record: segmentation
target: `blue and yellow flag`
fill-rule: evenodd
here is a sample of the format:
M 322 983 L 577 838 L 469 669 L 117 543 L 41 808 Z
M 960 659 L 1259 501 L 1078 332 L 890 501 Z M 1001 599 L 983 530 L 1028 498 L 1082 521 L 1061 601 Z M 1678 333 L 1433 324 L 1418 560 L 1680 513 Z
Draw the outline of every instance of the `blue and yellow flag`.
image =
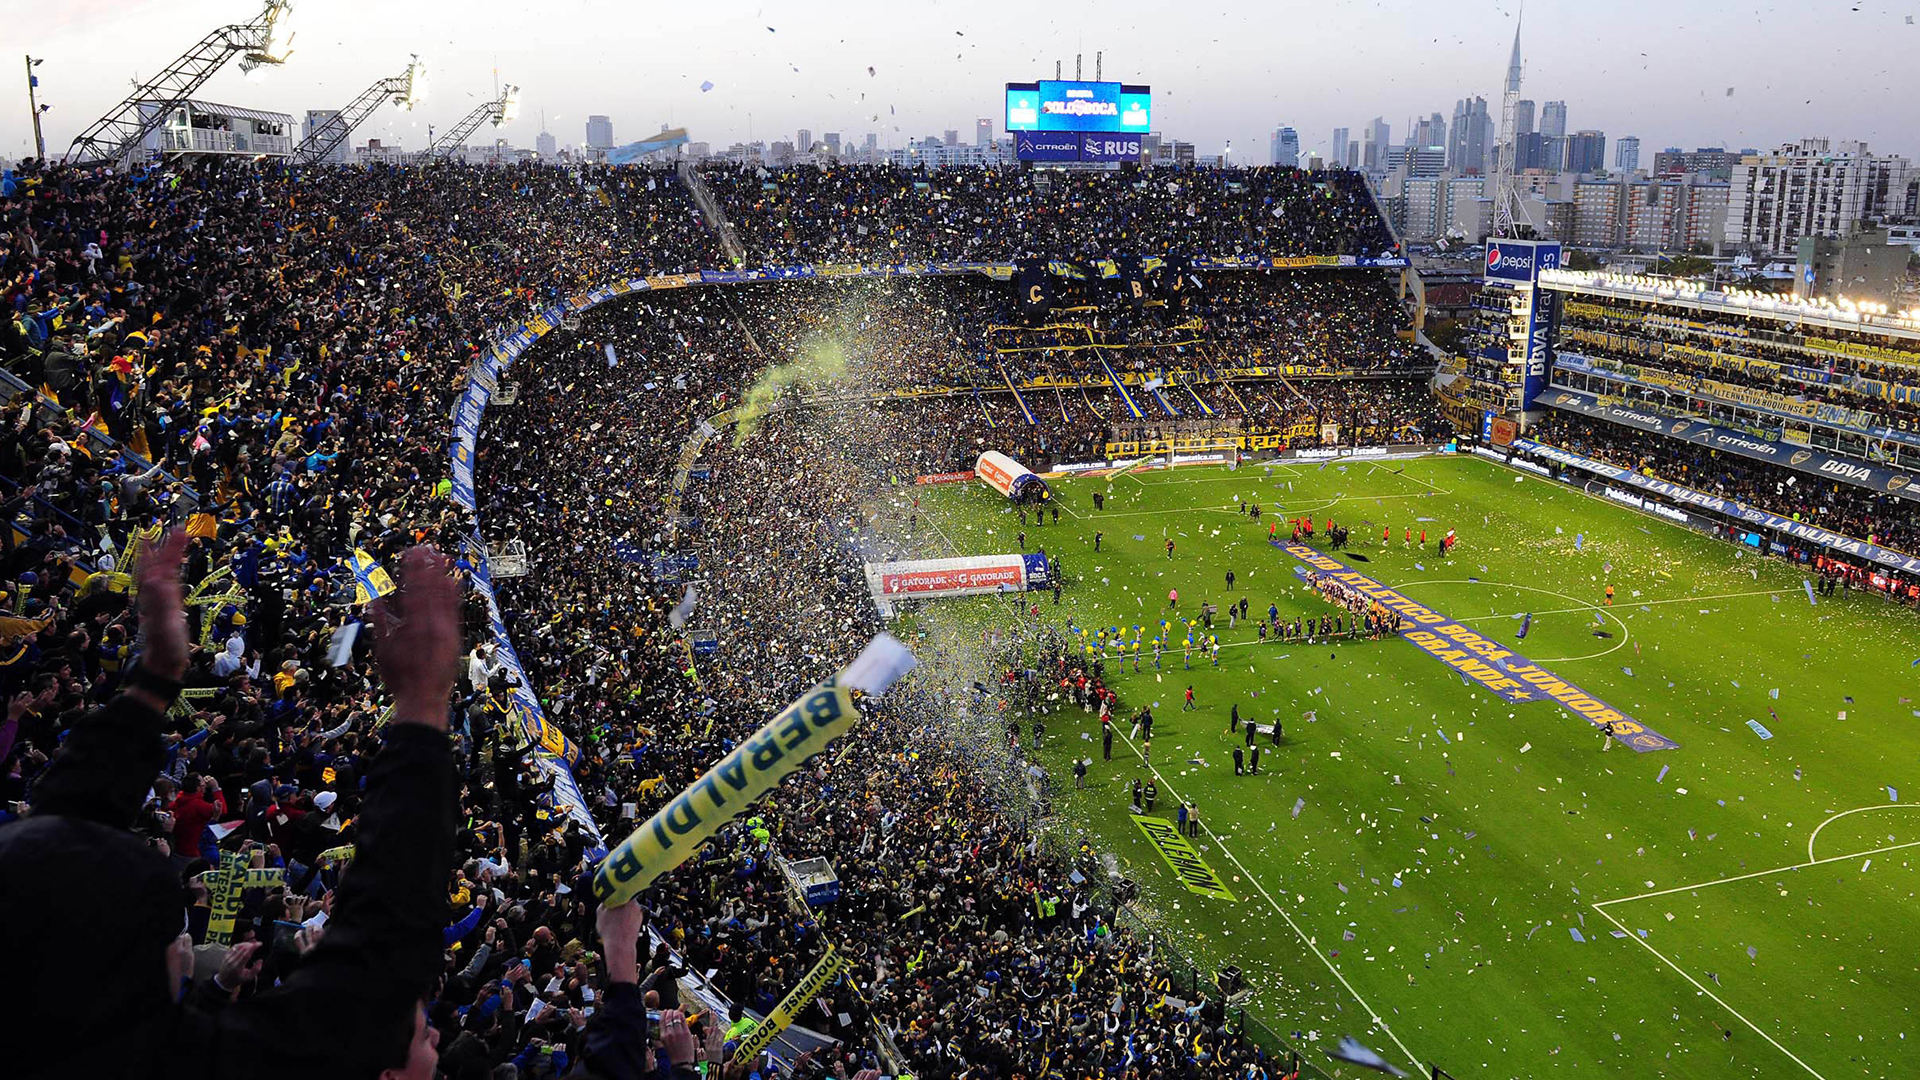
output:
M 394 591 L 395 585 L 385 569 L 365 550 L 356 548 L 345 563 L 353 574 L 355 585 L 355 603 L 367 604 L 378 598 Z

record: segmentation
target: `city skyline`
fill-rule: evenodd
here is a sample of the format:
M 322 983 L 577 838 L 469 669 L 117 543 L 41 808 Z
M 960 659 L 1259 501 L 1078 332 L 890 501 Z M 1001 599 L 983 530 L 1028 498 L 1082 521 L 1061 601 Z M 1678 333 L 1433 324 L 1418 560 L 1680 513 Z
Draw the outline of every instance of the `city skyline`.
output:
M 843 5 L 826 21 L 804 5 L 721 3 L 661 15 L 586 3 L 567 21 L 493 0 L 459 6 L 434 1 L 396 8 L 360 0 L 306 0 L 293 12 L 294 50 L 287 66 L 245 77 L 230 63 L 201 92 L 208 99 L 292 114 L 338 108 L 375 79 L 396 74 L 416 52 L 430 65 L 432 92 L 416 114 L 385 107 L 354 135 L 417 148 L 491 93 L 496 79 L 523 86 L 521 118 L 475 137 L 534 146 L 543 109 L 562 146 L 577 145 L 587 114 L 605 115 L 635 138 L 668 123 L 713 146 L 792 139 L 800 128 L 840 132 L 849 144 L 875 132 L 883 149 L 990 116 L 1001 134 L 1003 83 L 1052 76 L 1056 59 L 1070 78 L 1078 51 L 1089 79 L 1099 50 L 1106 78 L 1153 85 L 1156 130 L 1214 156 L 1231 144 L 1235 163 L 1261 163 L 1277 126 L 1300 131 L 1300 155 L 1331 158 L 1333 129 L 1362 127 L 1379 114 L 1403 140 L 1405 123 L 1478 96 L 1496 100 L 1515 13 L 1495 3 L 1445 36 L 1420 35 L 1430 11 L 1399 0 L 1365 11 L 1342 8 L 1304 24 L 1284 12 L 1257 9 L 1180 22 L 1134 0 L 1087 6 L 1088 21 L 1063 8 L 1046 28 L 1019 22 L 1030 10 L 988 0 L 962 12 L 902 19 L 894 7 Z M 1914 98 L 1920 77 L 1899 67 L 1920 34 L 1900 13 L 1784 11 L 1753 19 L 1684 12 L 1632 0 L 1623 9 L 1535 12 L 1521 33 L 1529 101 L 1567 101 L 1568 129 L 1636 134 L 1646 147 L 1774 147 L 1809 135 L 1862 141 L 1892 153 L 1920 151 L 1920 117 L 1898 103 Z M 17 39 L 37 59 L 49 152 L 60 154 L 76 132 L 113 105 L 134 75 L 147 76 L 210 29 L 252 16 L 249 0 L 78 1 L 47 13 Z M 1806 64 L 1828 58 L 1857 77 L 1824 85 L 1816 99 L 1760 63 L 1787 43 Z M 0 153 L 12 159 L 32 150 L 23 74 L 16 68 L 14 106 L 0 108 Z M 1285 61 L 1231 44 L 1276 35 L 1290 40 Z M 994 33 L 1002 25 L 1023 25 L 1025 36 Z M 1105 27 L 1102 37 L 1062 28 Z M 635 64 L 636 54 L 671 58 Z

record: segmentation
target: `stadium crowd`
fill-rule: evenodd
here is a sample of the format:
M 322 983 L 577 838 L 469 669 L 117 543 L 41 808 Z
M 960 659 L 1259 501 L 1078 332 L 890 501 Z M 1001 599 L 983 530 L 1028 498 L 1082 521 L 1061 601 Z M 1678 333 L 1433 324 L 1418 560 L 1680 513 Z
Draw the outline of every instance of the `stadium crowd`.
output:
M 1036 172 L 1020 169 L 962 167 L 923 171 L 860 165 L 798 166 L 779 170 L 717 163 L 704 166 L 700 173 L 747 252 L 748 267 L 846 262 L 1005 261 L 1024 256 L 1067 260 L 1182 251 L 1217 256 L 1384 255 L 1397 250 L 1362 180 L 1354 172 L 1313 173 L 1282 167 L 1234 170 L 1126 169 L 1115 172 Z
M 867 1021 L 889 1032 L 917 1076 L 988 1077 L 1056 1068 L 1109 1074 L 1278 1075 L 1214 1001 L 1170 999 L 1171 975 L 1146 942 L 1115 926 L 1072 859 L 1042 849 L 1022 819 L 978 795 L 996 760 L 918 737 L 932 706 L 910 693 L 879 707 L 871 735 L 820 762 L 644 895 L 640 908 L 592 908 L 583 868 L 590 838 L 534 761 L 507 703 L 513 675 L 483 639 L 484 607 L 469 588 L 458 613 L 458 681 L 428 671 L 445 638 L 374 663 L 371 599 L 389 566 L 421 605 L 402 625 L 429 635 L 436 575 L 468 586 L 467 519 L 448 498 L 449 404 L 473 358 L 505 329 L 560 298 L 608 280 L 720 265 L 719 245 L 669 171 L 461 167 L 298 170 L 274 163 L 211 162 L 111 173 L 27 164 L 0 180 L 0 359 L 29 390 L 0 411 L 0 485 L 5 502 L 0 755 L 0 919 L 13 953 L 48 980 L 15 1006 L 25 1030 L 76 1032 L 76 1007 L 99 1034 L 24 1049 L 20 1072 L 207 1074 L 433 1075 L 460 1077 L 689 1075 L 696 1060 L 716 1064 L 753 1023 L 682 998 L 681 976 L 704 974 L 735 1003 L 764 1013 L 832 941 L 856 966 L 801 1022 L 826 1038 L 795 1072 L 840 1078 L 883 1065 Z M 576 771 L 594 822 L 610 837 L 647 815 L 875 629 L 855 553 L 883 540 L 862 517 L 896 477 L 960 465 L 1019 423 L 1011 397 L 947 396 L 872 409 L 801 405 L 802 394 L 833 387 L 831 345 L 857 354 L 861 386 L 901 385 L 978 366 L 958 288 L 920 284 L 904 290 L 849 289 L 811 310 L 778 286 L 757 295 L 694 289 L 635 298 L 541 344 L 523 362 L 521 404 L 497 407 L 482 444 L 479 489 L 489 543 L 524 542 L 532 574 L 500 581 L 500 602 L 527 674 L 552 719 L 585 749 Z M 1031 190 L 1019 225 L 985 174 L 940 177 L 940 190 L 983 215 L 969 250 L 1035 235 L 1089 246 L 1199 238 L 1259 254 L 1365 250 L 1384 241 L 1369 205 L 1342 187 L 1262 170 L 1237 179 L 1186 174 L 1068 192 L 1099 224 L 1047 215 Z M 690 665 L 671 615 L 681 584 L 649 552 L 698 557 L 698 623 L 727 641 L 725 663 Z M 830 856 L 844 884 L 840 902 L 814 911 L 788 903 L 774 854 Z M 709 480 L 674 498 L 681 440 L 721 407 L 747 408 L 747 424 L 710 442 Z M 1104 431 L 1066 410 L 1030 435 L 1041 454 L 1091 454 Z M 959 220 L 919 216 L 905 244 L 949 252 Z M 784 228 L 814 244 L 831 225 L 786 206 Z M 166 571 L 177 561 L 186 601 L 174 612 Z
M 1554 412 L 1528 433 L 1529 437 L 1622 467 L 1740 502 L 1784 517 L 1907 552 L 1920 551 L 1920 528 L 1916 528 L 1910 501 L 1892 495 L 1673 439 L 1667 439 L 1584 416 Z

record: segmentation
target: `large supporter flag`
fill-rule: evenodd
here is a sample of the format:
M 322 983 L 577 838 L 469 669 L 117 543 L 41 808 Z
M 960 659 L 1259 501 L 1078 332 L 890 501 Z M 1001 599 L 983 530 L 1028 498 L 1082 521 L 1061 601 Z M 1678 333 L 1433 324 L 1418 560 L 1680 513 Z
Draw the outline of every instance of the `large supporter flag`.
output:
M 355 603 L 366 604 L 393 591 L 396 586 L 387 572 L 366 550 L 356 548 L 345 563 L 353 574 L 355 585 Z
M 1054 306 L 1052 284 L 1045 262 L 1038 260 L 1018 260 L 1015 265 L 1014 280 L 1023 313 L 1029 316 L 1042 316 Z

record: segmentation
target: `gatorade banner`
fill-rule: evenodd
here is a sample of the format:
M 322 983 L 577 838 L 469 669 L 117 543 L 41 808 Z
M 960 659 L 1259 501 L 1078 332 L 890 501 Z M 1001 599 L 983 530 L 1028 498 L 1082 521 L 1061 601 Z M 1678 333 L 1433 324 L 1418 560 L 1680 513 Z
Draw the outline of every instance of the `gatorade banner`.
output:
M 660 876 L 691 857 L 712 834 L 853 726 L 860 716 L 853 705 L 852 688 L 877 695 L 917 664 L 909 649 L 891 635 L 877 635 L 854 661 L 827 681 L 813 687 L 689 786 L 620 844 L 598 865 L 592 886 L 598 903 L 616 905 L 629 901 Z
M 1486 688 L 1510 703 L 1549 699 L 1598 728 L 1612 723 L 1615 738 L 1639 752 L 1678 748 L 1677 743 L 1647 728 L 1607 703 L 1531 662 L 1525 657 L 1325 555 L 1307 545 L 1275 541 L 1271 542 L 1312 569 L 1317 577 L 1333 581 L 1404 617 L 1405 627 L 1399 634 L 1467 679 Z
M 1229 901 L 1236 899 L 1219 875 L 1207 865 L 1187 838 L 1181 835 L 1176 825 L 1164 819 L 1143 816 L 1134 818 L 1137 825 L 1168 863 L 1181 883 L 1191 892 Z
M 751 1062 L 787 1029 L 813 999 L 822 996 L 847 966 L 847 962 L 830 943 L 826 953 L 821 959 L 756 1027 L 741 1040 L 732 1059 L 734 1065 L 745 1065 Z
M 1030 568 L 1026 558 L 1018 554 L 990 556 L 970 556 L 867 564 L 866 571 L 870 584 L 878 595 L 899 598 L 922 598 L 1024 591 L 1030 587 Z

